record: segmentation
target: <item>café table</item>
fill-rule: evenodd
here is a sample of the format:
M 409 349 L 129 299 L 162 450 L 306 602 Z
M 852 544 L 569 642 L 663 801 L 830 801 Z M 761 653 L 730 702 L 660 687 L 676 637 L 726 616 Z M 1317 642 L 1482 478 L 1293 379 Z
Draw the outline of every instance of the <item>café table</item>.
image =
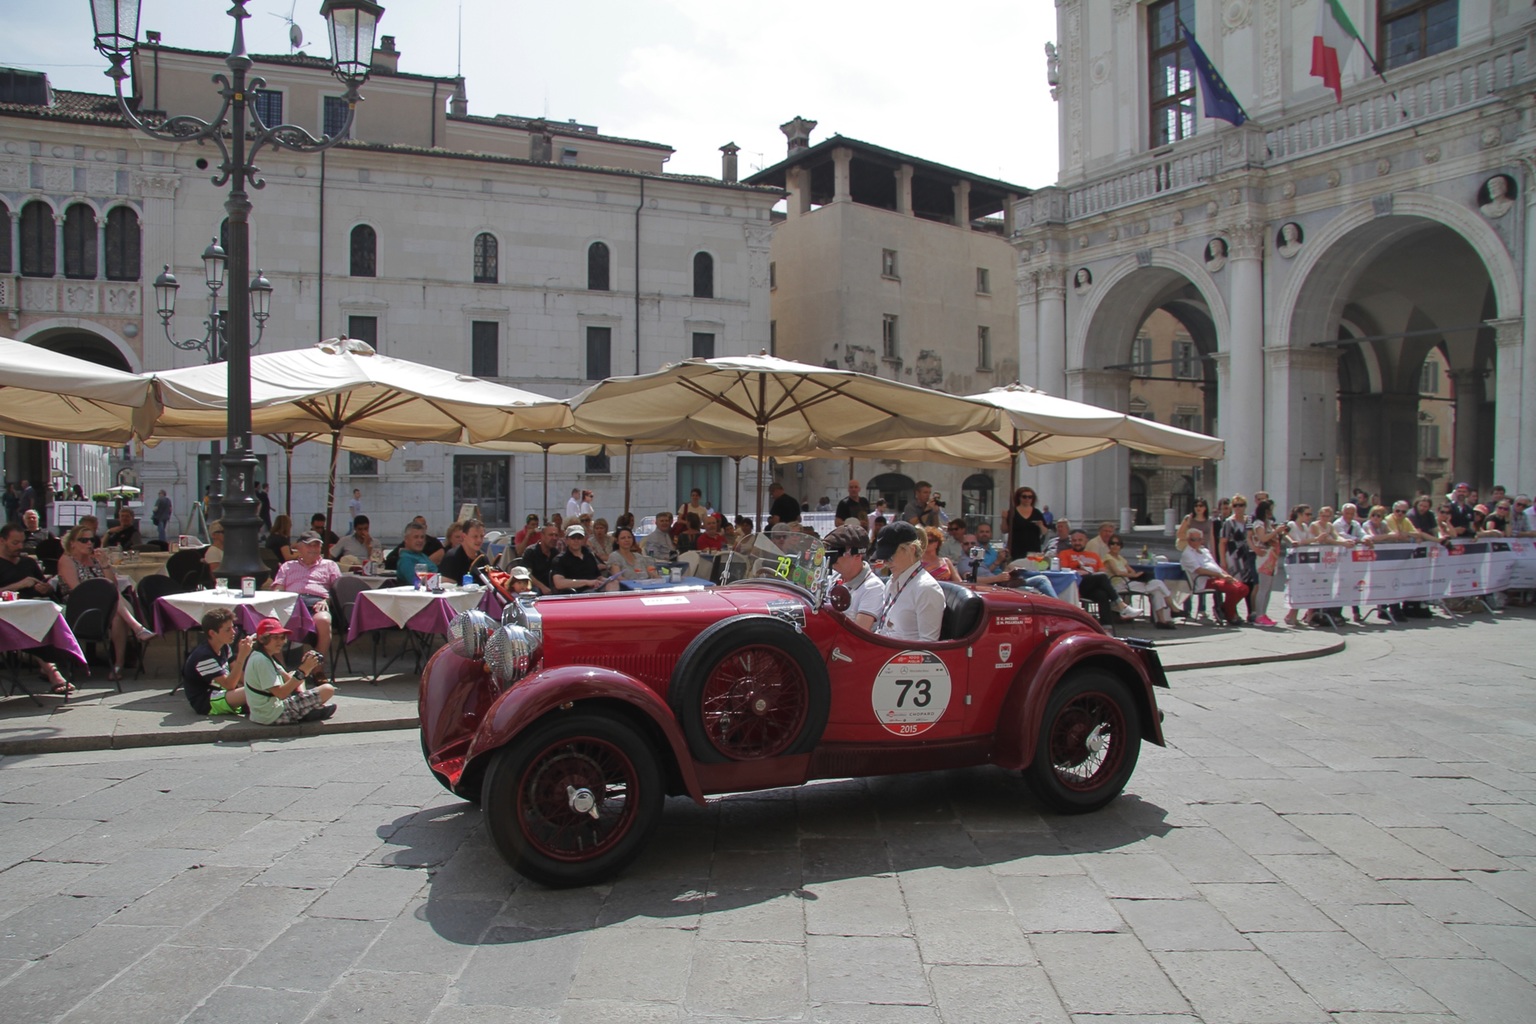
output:
M 1176 600 L 1181 600 L 1191 594 L 1188 580 L 1180 563 L 1175 561 L 1149 563 L 1130 563 L 1130 567 L 1135 570 L 1167 584 L 1171 595 Z
M 243 597 L 239 591 L 210 589 L 163 596 L 157 600 L 154 611 L 155 631 L 160 634 L 170 630 L 189 630 L 198 628 L 203 615 L 212 608 L 223 607 L 233 610 L 237 622 L 246 633 L 253 633 L 262 619 L 272 617 L 282 622 L 296 640 L 314 631 L 314 623 L 307 606 L 296 594 L 284 591 L 259 590 L 252 598 Z
M 63 618 L 63 609 L 52 601 L 41 599 L 19 599 L 10 601 L 0 601 L 0 652 L 14 652 L 47 646 L 62 654 L 67 654 L 83 665 L 87 662 L 76 638 Z M 19 685 L 37 705 L 42 706 L 36 694 L 20 683 L 19 670 L 13 674 L 8 694 L 13 695 Z
M 458 614 L 485 605 L 489 595 L 488 588 L 474 587 L 446 587 L 440 592 L 404 587 L 394 587 L 366 590 L 359 593 L 353 606 L 346 639 L 349 645 L 364 633 L 396 628 L 403 630 L 406 641 L 401 650 L 389 659 L 382 670 L 377 665 L 378 647 L 374 649 L 374 683 L 401 657 L 408 653 L 415 655 L 418 670 L 434 636 L 446 635 L 447 627 Z
M 126 578 L 135 586 L 146 576 L 165 574 L 165 567 L 171 556 L 169 552 L 148 551 L 131 553 L 114 562 L 113 566 L 120 580 Z

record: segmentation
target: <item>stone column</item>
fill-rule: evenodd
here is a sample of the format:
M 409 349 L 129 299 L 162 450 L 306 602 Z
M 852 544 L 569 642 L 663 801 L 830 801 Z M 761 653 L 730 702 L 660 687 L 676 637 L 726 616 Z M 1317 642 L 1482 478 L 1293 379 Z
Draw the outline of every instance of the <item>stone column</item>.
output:
M 9 217 L 7 225 L 8 235 L 5 243 L 10 253 L 11 273 L 19 275 L 21 270 L 20 237 L 19 223 L 21 216 L 21 209 L 11 209 L 9 213 Z
M 1266 439 L 1264 481 L 1282 514 L 1296 503 L 1309 503 L 1315 508 L 1333 501 L 1337 483 L 1334 477 L 1337 441 L 1338 350 L 1330 347 L 1293 347 L 1280 344 L 1263 350 L 1267 365 L 1266 396 L 1263 421 Z
M 912 184 L 914 169 L 910 164 L 901 164 L 895 173 L 897 200 L 897 212 L 910 217 L 913 213 L 912 198 Z
M 1536 430 L 1536 357 L 1536 194 L 1536 152 L 1530 149 L 1530 141 L 1527 135 L 1527 151 L 1521 160 L 1525 181 L 1525 201 L 1523 271 L 1523 325 L 1520 332 L 1522 357 L 1520 403 L 1515 412 L 1525 414 L 1523 423 L 1517 422 L 1515 435 L 1529 434 Z M 1518 453 L 1518 460 L 1512 473 L 1498 481 L 1511 488 L 1511 493 L 1536 493 L 1536 440 L 1526 435 Z M 1501 404 L 1501 430 L 1504 423 Z
M 1483 372 L 1474 368 L 1449 369 L 1447 374 L 1451 384 L 1455 421 L 1452 460 L 1452 475 L 1456 481 L 1467 481 L 1475 487 L 1481 486 L 1479 468 L 1482 463 L 1478 455 L 1477 426 L 1479 410 L 1484 400 Z
M 1222 494 L 1245 493 L 1268 486 L 1263 479 L 1264 454 L 1263 265 L 1262 258 L 1264 231 L 1260 225 L 1245 222 L 1228 229 L 1229 251 L 1226 272 L 1229 276 L 1230 335 L 1222 347 L 1230 356 L 1229 370 L 1219 392 L 1219 412 L 1226 451 L 1221 474 Z
M 1211 358 L 1216 377 L 1217 399 L 1216 419 L 1208 426 L 1211 432 L 1225 440 L 1225 453 L 1223 459 L 1216 462 L 1213 474 L 1198 474 L 1195 484 L 1195 495 L 1207 497 L 1213 511 L 1219 496 L 1230 496 L 1233 492 L 1234 483 L 1231 467 L 1235 453 L 1233 440 L 1227 428 L 1228 409 L 1231 399 L 1230 376 L 1231 357 L 1230 352 L 1222 350 L 1216 352 Z
M 969 230 L 970 221 L 969 210 L 969 201 L 970 185 L 968 181 L 963 180 L 953 187 L 955 216 L 955 225 L 963 230 Z
M 1066 269 L 1060 266 L 1046 265 L 1034 273 L 1037 294 L 1036 309 L 1036 379 L 1034 386 L 1056 396 L 1065 397 L 1066 341 Z M 1035 468 L 1036 484 L 1041 503 L 1051 505 L 1054 512 L 1061 512 L 1067 505 L 1065 463 Z
M 851 201 L 850 172 L 852 152 L 846 148 L 835 148 L 832 154 L 834 169 L 834 203 Z
M 786 186 L 789 193 L 786 202 L 786 218 L 797 218 L 810 211 L 810 173 L 802 167 L 796 167 L 789 170 L 786 177 Z
M 1536 414 L 1536 408 L 1523 405 L 1525 383 L 1533 377 L 1529 368 L 1525 325 L 1532 318 L 1527 316 L 1487 321 L 1495 333 L 1496 357 L 1494 448 L 1494 483 L 1501 483 L 1511 489 L 1510 494 L 1529 493 L 1530 471 L 1523 471 L 1528 463 L 1536 459 L 1536 441 L 1523 437 L 1522 412 L 1529 410 Z
M 52 277 L 62 277 L 65 257 L 64 222 L 65 218 L 63 214 L 55 214 L 53 218 L 55 222 L 55 254 L 53 272 Z
M 95 222 L 97 238 L 95 278 L 99 281 L 106 281 L 106 257 L 107 253 L 106 238 L 106 217 L 96 217 Z

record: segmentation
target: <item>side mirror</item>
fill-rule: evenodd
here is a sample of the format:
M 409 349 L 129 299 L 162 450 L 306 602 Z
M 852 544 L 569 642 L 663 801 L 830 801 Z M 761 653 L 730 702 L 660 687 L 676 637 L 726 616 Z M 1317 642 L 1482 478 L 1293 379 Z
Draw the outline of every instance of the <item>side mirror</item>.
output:
M 828 597 L 828 602 L 833 609 L 840 613 L 845 613 L 851 605 L 851 593 L 846 585 L 839 583 L 831 587 Z

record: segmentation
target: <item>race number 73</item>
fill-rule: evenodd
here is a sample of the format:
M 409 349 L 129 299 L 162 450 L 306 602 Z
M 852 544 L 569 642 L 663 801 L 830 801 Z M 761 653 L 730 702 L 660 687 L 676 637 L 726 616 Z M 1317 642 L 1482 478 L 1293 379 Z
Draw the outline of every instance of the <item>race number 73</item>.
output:
M 893 657 L 877 672 L 871 687 L 871 709 L 876 719 L 886 731 L 899 736 L 917 736 L 927 731 L 943 717 L 951 699 L 952 685 L 948 667 L 931 651 L 905 651 Z
M 911 706 L 919 708 L 928 706 L 932 699 L 932 685 L 930 680 L 924 679 L 916 680 L 898 679 L 893 681 L 898 688 L 896 707 L 901 708 L 907 706 L 908 697 L 911 696 Z

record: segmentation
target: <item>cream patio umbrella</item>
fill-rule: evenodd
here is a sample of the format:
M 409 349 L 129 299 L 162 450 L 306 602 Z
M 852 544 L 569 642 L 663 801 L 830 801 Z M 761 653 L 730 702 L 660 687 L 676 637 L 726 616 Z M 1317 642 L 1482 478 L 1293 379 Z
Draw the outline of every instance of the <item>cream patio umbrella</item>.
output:
M 867 444 L 912 437 L 1001 428 L 1003 415 L 996 407 L 849 370 L 812 365 L 762 355 L 683 360 L 648 374 L 606 379 L 570 399 L 575 432 L 615 442 L 673 444 L 693 450 L 758 457 L 757 509 L 762 507 L 763 463 L 766 454 L 822 447 Z
M 1075 401 L 1059 398 L 1018 383 L 966 397 L 970 401 L 991 406 L 1006 414 L 1004 427 L 940 436 L 923 436 L 859 445 L 824 445 L 818 451 L 786 454 L 783 461 L 801 461 L 809 458 L 858 456 L 916 461 L 933 461 L 964 465 L 1011 465 L 1017 487 L 1017 456 L 1022 453 L 1030 465 L 1072 461 L 1118 445 L 1153 454 L 1217 460 L 1224 456 L 1224 443 L 1221 439 Z
M 40 440 L 118 445 L 127 443 L 153 420 L 158 410 L 151 379 L 51 351 L 36 345 L 0 338 L 0 434 Z
M 554 429 L 570 425 L 571 412 L 565 403 L 549 397 L 427 365 L 380 355 L 364 342 L 340 337 L 303 349 L 262 353 L 251 357 L 252 432 L 270 436 L 288 433 L 325 435 L 332 440 L 332 452 L 327 504 L 328 523 L 333 509 L 337 462 L 344 438 L 383 441 L 395 446 L 407 442 L 463 444 L 490 440 L 516 431 Z M 159 440 L 218 436 L 227 412 L 227 367 L 216 363 L 154 374 L 163 410 L 151 433 Z

